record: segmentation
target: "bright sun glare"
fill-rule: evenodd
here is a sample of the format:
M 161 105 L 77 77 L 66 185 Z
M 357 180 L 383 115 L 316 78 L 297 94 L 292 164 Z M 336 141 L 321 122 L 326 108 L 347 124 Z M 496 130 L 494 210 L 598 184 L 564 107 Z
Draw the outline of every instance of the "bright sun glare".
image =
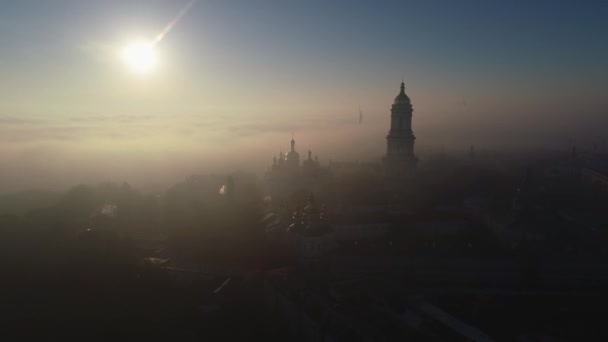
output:
M 138 42 L 127 46 L 123 51 L 123 57 L 130 67 L 139 72 L 148 72 L 152 70 L 155 66 L 157 62 L 157 57 L 155 49 L 153 44 L 148 43 Z

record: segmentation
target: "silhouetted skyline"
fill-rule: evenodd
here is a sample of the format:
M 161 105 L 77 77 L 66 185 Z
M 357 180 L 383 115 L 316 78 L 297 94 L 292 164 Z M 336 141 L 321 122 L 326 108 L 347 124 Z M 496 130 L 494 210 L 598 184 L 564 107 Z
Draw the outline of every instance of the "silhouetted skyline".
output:
M 572 140 L 584 146 L 599 142 L 607 122 L 606 78 L 608 5 L 598 0 L 573 3 L 541 1 L 490 2 L 326 1 L 287 2 L 197 1 L 157 46 L 158 62 L 154 71 L 144 75 L 134 73 L 116 56 L 126 44 L 136 39 L 153 40 L 190 1 L 86 1 L 64 0 L 50 2 L 26 1 L 0 3 L 0 151 L 8 167 L 4 170 L 11 186 L 31 184 L 47 178 L 51 183 L 122 178 L 130 181 L 144 166 L 154 179 L 174 179 L 198 170 L 204 165 L 213 165 L 213 170 L 265 169 L 266 150 L 288 149 L 286 142 L 291 130 L 329 158 L 374 160 L 382 155 L 384 142 L 381 135 L 389 124 L 389 106 L 396 86 L 403 77 L 408 93 L 415 101 L 417 147 L 436 150 L 448 146 L 464 150 L 470 145 L 494 148 L 562 147 Z M 365 109 L 365 120 L 359 128 L 356 123 L 358 105 Z M 352 140 L 367 142 L 354 150 Z

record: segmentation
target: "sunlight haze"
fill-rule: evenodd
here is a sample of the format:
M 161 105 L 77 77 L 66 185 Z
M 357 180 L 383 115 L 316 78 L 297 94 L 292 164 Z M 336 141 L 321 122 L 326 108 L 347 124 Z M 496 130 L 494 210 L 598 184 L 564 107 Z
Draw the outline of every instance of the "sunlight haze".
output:
M 292 130 L 302 152 L 311 144 L 323 160 L 349 159 L 376 160 L 382 156 L 390 106 L 402 78 L 414 107 L 414 124 L 421 149 L 465 149 L 471 144 L 512 148 L 562 146 L 570 139 L 586 143 L 600 136 L 606 125 L 608 73 L 605 63 L 608 58 L 606 7 L 603 3 L 503 2 L 421 2 L 385 1 L 374 7 L 363 1 L 309 1 L 303 2 L 249 1 L 85 1 L 65 0 L 45 2 L 27 0 L 0 4 L 0 126 L 5 178 L 17 177 L 2 188 L 40 186 L 106 178 L 131 180 L 143 165 L 151 176 L 169 181 L 205 170 L 210 165 L 227 170 L 248 166 L 262 173 L 274 154 L 287 149 Z M 364 125 L 357 126 L 358 106 L 364 111 Z M 159 35 L 163 38 L 158 44 L 140 43 Z M 521 122 L 517 141 L 507 141 Z M 357 155 L 352 145 L 366 146 Z

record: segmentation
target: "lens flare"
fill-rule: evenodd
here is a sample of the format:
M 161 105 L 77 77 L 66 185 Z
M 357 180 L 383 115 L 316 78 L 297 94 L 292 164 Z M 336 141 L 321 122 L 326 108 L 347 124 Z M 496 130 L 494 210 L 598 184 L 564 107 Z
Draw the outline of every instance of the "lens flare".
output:
M 122 52 L 122 57 L 131 68 L 136 71 L 146 73 L 154 69 L 157 63 L 157 56 L 156 47 L 180 20 L 190 9 L 197 0 L 190 0 L 179 12 L 151 42 L 139 42 L 133 43 L 125 47 Z
M 160 42 L 171 30 L 179 21 L 190 9 L 194 4 L 197 0 L 192 0 L 184 6 L 178 13 L 168 24 L 155 38 L 154 40 L 154 44 L 156 44 Z

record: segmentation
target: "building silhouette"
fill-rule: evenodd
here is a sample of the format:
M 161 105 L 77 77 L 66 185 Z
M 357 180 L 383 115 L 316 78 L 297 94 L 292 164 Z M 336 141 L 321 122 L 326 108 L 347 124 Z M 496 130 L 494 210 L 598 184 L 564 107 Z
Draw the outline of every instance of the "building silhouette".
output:
M 313 158 L 311 149 L 308 150 L 307 159 L 300 161 L 300 156 L 295 147 L 296 143 L 293 136 L 290 142 L 290 151 L 286 153 L 280 152 L 278 158 L 274 156 L 272 165 L 265 174 L 265 181 L 272 199 L 283 200 L 295 191 L 300 190 L 305 190 L 312 191 L 321 186 L 327 180 L 327 168 L 321 168 L 317 157 Z
M 413 108 L 410 99 L 405 93 L 404 83 L 402 81 L 400 92 L 395 98 L 391 110 L 391 123 L 389 133 L 387 137 L 387 151 L 382 163 L 372 162 L 350 162 L 346 161 L 330 162 L 326 167 L 322 167 L 316 157 L 313 160 L 312 153 L 309 147 L 307 159 L 300 161 L 300 154 L 296 151 L 293 133 L 290 143 L 290 149 L 287 153 L 279 152 L 278 158 L 274 156 L 272 165 L 266 173 L 265 178 L 271 197 L 276 199 L 284 198 L 297 189 L 312 191 L 316 189 L 323 189 L 328 182 L 340 182 L 341 180 L 370 179 L 384 180 L 392 189 L 394 185 L 401 185 L 416 170 L 417 158 L 414 153 L 414 145 L 415 137 L 413 133 L 411 124 Z M 360 120 L 362 120 L 362 113 L 360 109 Z
M 413 109 L 410 99 L 405 93 L 405 87 L 402 81 L 400 92 L 395 98 L 391 110 L 391 123 L 389 133 L 386 138 L 387 142 L 387 151 L 384 160 L 384 170 L 387 181 L 393 183 L 410 174 L 416 169 L 417 159 L 414 153 L 414 145 L 415 137 L 413 133 L 411 124 Z

